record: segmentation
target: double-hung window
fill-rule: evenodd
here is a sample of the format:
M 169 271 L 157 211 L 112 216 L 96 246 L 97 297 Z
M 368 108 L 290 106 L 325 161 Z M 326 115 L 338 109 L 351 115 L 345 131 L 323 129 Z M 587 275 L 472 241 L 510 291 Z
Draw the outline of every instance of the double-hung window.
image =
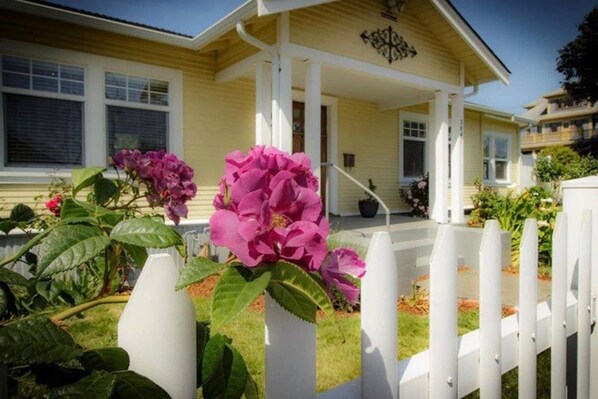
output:
M 105 72 L 105 92 L 106 116 L 108 147 L 108 156 L 113 155 L 123 148 L 138 149 L 142 151 L 159 150 L 168 150 L 169 102 L 169 85 L 168 81 L 154 79 L 143 77 L 110 72 Z
M 509 183 L 510 179 L 511 139 L 508 135 L 504 135 L 497 133 L 485 133 L 483 137 L 483 173 L 484 181 L 491 184 L 498 183 Z
M 84 68 L 79 66 L 4 55 L 1 57 L 2 77 L 1 83 L 3 133 L 2 152 L 3 167 L 23 167 L 61 168 L 83 165 L 83 137 L 85 74 Z
M 400 144 L 401 152 L 401 177 L 407 181 L 417 179 L 423 177 L 426 172 L 426 151 L 427 121 L 407 117 L 401 121 L 401 140 Z

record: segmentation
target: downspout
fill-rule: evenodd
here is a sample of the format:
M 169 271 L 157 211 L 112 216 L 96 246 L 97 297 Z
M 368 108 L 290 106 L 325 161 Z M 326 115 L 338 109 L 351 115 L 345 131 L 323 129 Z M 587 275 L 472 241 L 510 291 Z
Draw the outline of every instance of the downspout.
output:
M 277 55 L 272 46 L 269 45 L 250 35 L 246 30 L 245 25 L 243 21 L 238 21 L 236 25 L 236 29 L 238 34 L 241 39 L 259 49 L 264 51 L 268 53 L 273 57 Z
M 467 94 L 465 94 L 463 98 L 465 99 L 475 95 L 478 94 L 479 88 L 479 86 L 476 82 L 473 87 L 473 91 Z

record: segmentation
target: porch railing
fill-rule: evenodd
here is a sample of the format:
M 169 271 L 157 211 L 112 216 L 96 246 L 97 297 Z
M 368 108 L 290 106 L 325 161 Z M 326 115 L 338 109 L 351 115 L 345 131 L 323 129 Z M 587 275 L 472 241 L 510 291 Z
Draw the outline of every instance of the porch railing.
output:
M 332 167 L 339 172 L 379 202 L 382 207 L 384 208 L 386 216 L 386 228 L 390 233 L 390 211 L 386 204 L 383 202 L 379 196 L 352 176 L 340 168 L 336 164 L 329 162 L 325 163 L 320 164 L 326 167 L 329 171 Z M 326 185 L 325 189 L 326 195 L 325 212 L 327 216 L 329 212 L 329 179 L 326 179 Z

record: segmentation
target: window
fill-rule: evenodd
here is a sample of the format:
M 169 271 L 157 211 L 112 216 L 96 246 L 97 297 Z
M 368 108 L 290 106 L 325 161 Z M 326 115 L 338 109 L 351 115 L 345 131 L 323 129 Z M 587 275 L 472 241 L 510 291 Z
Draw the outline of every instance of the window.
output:
M 406 119 L 402 121 L 402 177 L 409 179 L 414 179 L 423 177 L 426 171 L 425 156 L 426 148 L 427 122 Z
M 504 183 L 509 182 L 510 164 L 510 150 L 511 146 L 510 137 L 506 135 L 502 135 L 498 133 L 489 133 L 484 135 L 483 140 L 483 177 L 486 182 L 493 183 Z
M 167 150 L 169 117 L 168 109 L 169 101 L 169 83 L 166 81 L 115 73 L 105 72 L 105 91 L 108 141 L 108 156 L 113 155 L 123 148 L 135 148 L 142 151 L 159 150 Z
M 108 157 L 122 148 L 138 148 L 143 151 L 164 149 L 183 157 L 183 74 L 180 70 L 25 42 L 3 39 L 0 43 L 0 182 L 46 183 L 49 179 L 48 172 L 65 178 L 72 167 L 108 165 Z
M 16 167 L 22 166 L 51 167 L 79 166 L 83 164 L 83 119 L 84 97 L 84 69 L 80 67 L 11 56 L 2 56 L 2 70 L 3 138 L 3 166 Z

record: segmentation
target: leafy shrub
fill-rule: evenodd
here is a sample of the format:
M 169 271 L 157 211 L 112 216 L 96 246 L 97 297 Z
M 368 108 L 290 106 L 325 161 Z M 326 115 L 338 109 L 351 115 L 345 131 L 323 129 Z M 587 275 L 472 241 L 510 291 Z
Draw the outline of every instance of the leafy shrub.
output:
M 553 146 L 545 148 L 541 151 L 534 165 L 534 174 L 539 183 L 550 183 L 556 194 L 563 180 L 573 179 L 598 174 L 598 159 L 591 156 L 592 155 L 581 156 L 569 147 L 561 146 Z
M 400 189 L 400 197 L 409 205 L 411 206 L 411 212 L 412 216 L 423 218 L 427 218 L 429 214 L 429 176 L 427 173 L 424 178 L 420 180 L 412 182 L 407 189 Z
M 361 202 L 362 201 L 367 202 L 378 203 L 378 202 L 369 192 L 365 191 L 364 190 L 364 194 L 367 196 L 363 199 L 359 201 Z M 374 183 L 372 178 L 368 178 L 368 187 L 371 192 L 375 193 L 377 189 L 377 187 Z
M 512 265 L 516 268 L 519 264 L 519 252 L 525 219 L 530 218 L 538 219 L 539 258 L 540 265 L 548 267 L 551 265 L 552 237 L 557 214 L 560 209 L 554 202 L 547 190 L 539 186 L 535 186 L 522 192 L 518 197 L 510 193 L 504 195 L 491 188 L 483 186 L 478 179 L 474 184 L 479 191 L 472 196 L 474 207 L 467 225 L 475 227 L 483 227 L 486 220 L 493 219 L 498 221 L 502 229 L 511 232 L 511 243 Z

